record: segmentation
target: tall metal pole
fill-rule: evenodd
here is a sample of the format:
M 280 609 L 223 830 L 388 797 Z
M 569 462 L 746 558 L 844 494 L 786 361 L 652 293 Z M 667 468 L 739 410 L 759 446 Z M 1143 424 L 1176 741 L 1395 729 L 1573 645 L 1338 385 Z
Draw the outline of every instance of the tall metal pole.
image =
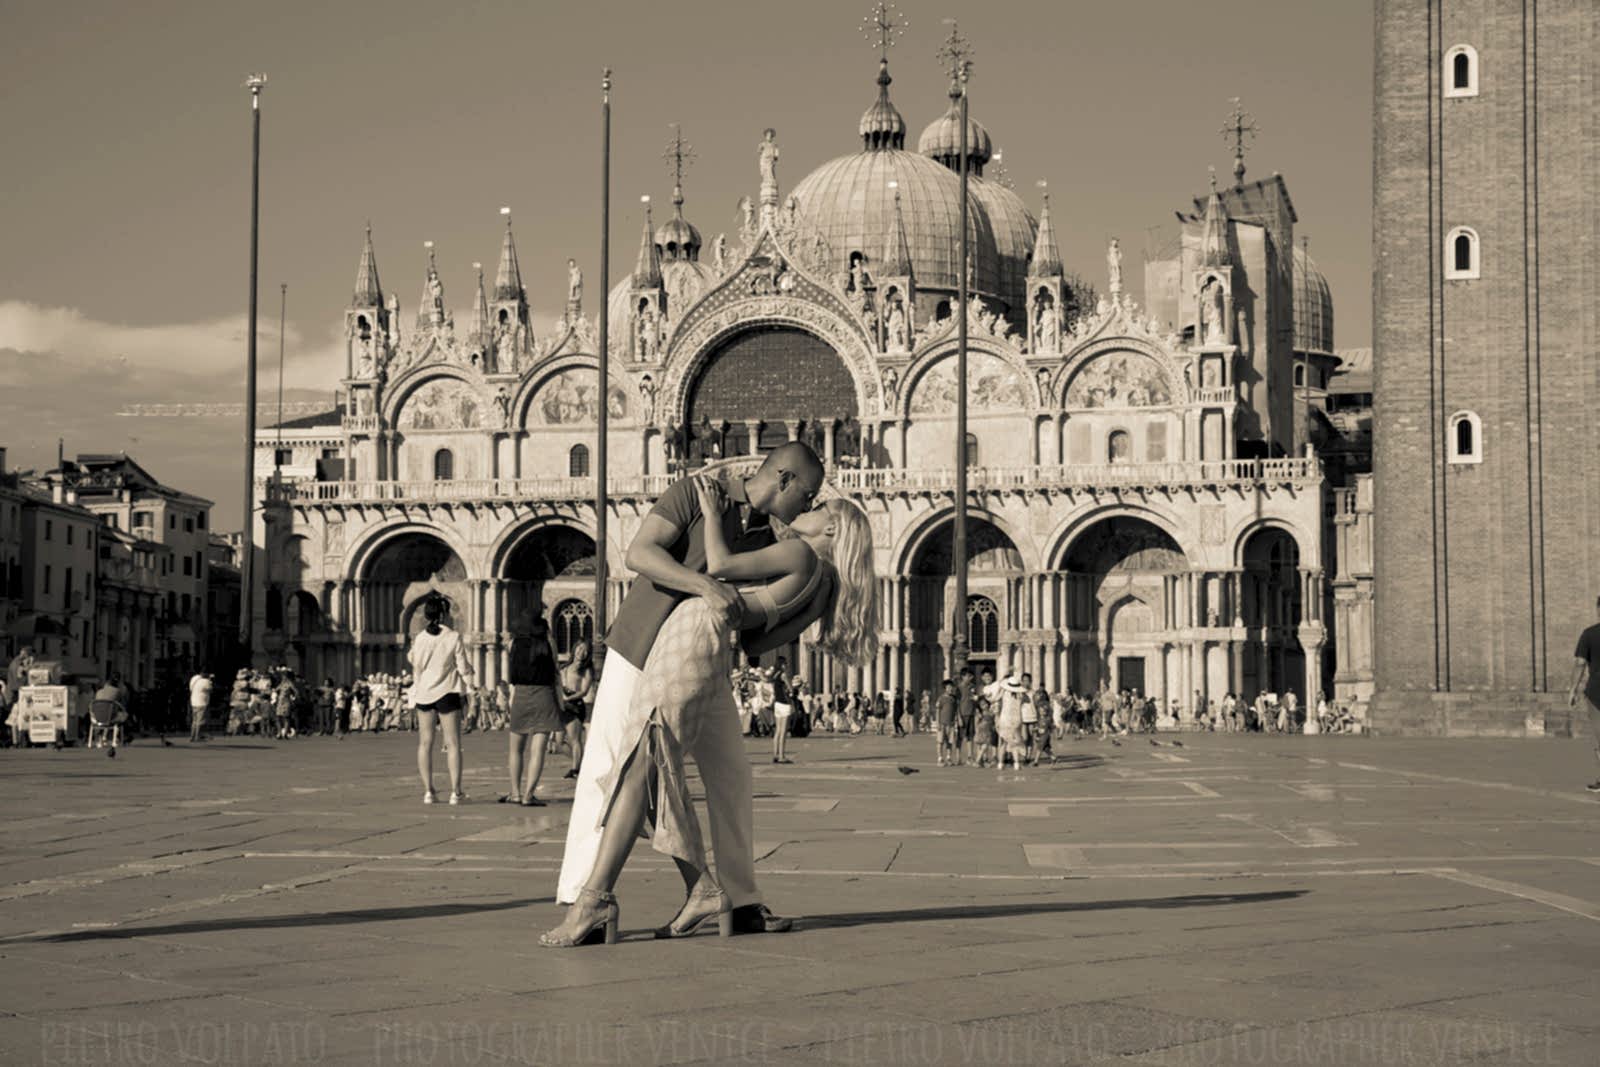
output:
M 955 511 L 952 554 L 955 583 L 955 600 L 952 623 L 952 677 L 956 676 L 968 663 L 969 643 L 967 604 L 968 596 L 967 519 L 968 417 L 968 270 L 970 254 L 968 232 L 968 119 L 967 74 L 964 64 L 960 72 L 961 99 L 960 120 L 960 266 L 958 276 L 958 340 L 957 359 Z
M 609 244 L 610 148 L 611 120 L 610 111 L 611 69 L 606 67 L 603 74 L 602 130 L 601 221 L 598 352 L 597 435 L 595 458 L 596 557 L 594 603 L 594 640 L 592 650 L 598 663 L 603 663 L 607 625 L 607 527 L 608 493 L 609 321 L 608 311 L 609 277 Z
M 247 659 L 253 650 L 253 571 L 254 453 L 256 429 L 257 375 L 257 308 L 260 124 L 259 99 L 266 82 L 266 75 L 250 74 L 245 83 L 252 96 L 252 150 L 249 283 L 245 409 L 243 492 L 243 524 L 241 574 L 241 598 L 239 638 Z
M 278 372 L 277 418 L 277 437 L 274 455 L 274 482 L 281 481 L 280 459 L 282 451 L 284 354 L 285 348 L 284 334 L 286 317 L 286 283 L 280 283 L 280 346 Z

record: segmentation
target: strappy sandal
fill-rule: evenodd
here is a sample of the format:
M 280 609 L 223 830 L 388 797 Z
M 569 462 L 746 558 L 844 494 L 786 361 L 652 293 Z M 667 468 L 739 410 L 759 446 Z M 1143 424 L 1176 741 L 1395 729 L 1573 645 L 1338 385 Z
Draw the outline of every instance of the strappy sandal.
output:
M 554 931 L 549 931 L 539 936 L 539 944 L 546 947 L 567 948 L 599 943 L 614 944 L 618 941 L 619 909 L 617 899 L 613 893 L 596 891 L 581 888 L 573 905 L 583 904 L 600 908 L 587 929 L 574 937 L 559 935 Z

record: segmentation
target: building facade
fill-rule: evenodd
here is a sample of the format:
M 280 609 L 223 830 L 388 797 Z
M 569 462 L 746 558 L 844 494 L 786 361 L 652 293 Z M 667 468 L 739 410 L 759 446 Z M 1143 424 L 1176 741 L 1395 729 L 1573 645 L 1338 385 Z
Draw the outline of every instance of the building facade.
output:
M 24 485 L 21 513 L 21 569 L 22 611 L 12 628 L 17 648 L 32 647 L 36 659 L 60 661 L 66 673 L 96 675 L 96 609 L 99 521 L 76 503 L 74 492 L 58 482 L 46 492 Z
M 674 188 L 672 217 L 657 228 L 646 213 L 635 269 L 608 293 L 612 379 L 599 395 L 596 323 L 585 314 L 582 274 L 572 260 L 559 328 L 536 337 L 509 220 L 492 288 L 480 278 L 465 328 L 456 328 L 430 247 L 418 314 L 405 322 L 398 297 L 381 286 L 370 229 L 348 311 L 340 409 L 260 432 L 256 470 L 265 503 L 254 529 L 258 650 L 315 676 L 400 671 L 425 593 L 447 596 L 486 681 L 502 678 L 511 621 L 525 606 L 545 610 L 563 648 L 591 627 L 595 537 L 591 452 L 599 403 L 610 413 L 609 601 L 613 612 L 631 579 L 621 560 L 656 496 L 685 468 L 712 457 L 756 456 L 784 440 L 806 440 L 826 460 L 833 485 L 864 507 L 873 526 L 884 632 L 878 663 L 844 672 L 803 646 L 789 656 L 819 689 L 934 688 L 947 669 L 953 617 L 966 614 L 975 663 L 1023 668 L 1052 688 L 1092 692 L 1101 681 L 1154 696 L 1191 716 L 1197 699 L 1293 689 L 1305 703 L 1332 681 L 1324 543 L 1325 485 L 1317 456 L 1296 449 L 1294 210 L 1281 177 L 1212 190 L 1184 214 L 1169 257 L 1146 266 L 1144 307 L 1124 283 L 1121 248 L 1106 251 L 1108 292 L 1095 295 L 1066 270 L 1045 199 L 1037 218 L 991 167 L 990 137 L 975 120 L 968 131 L 970 303 L 959 306 L 960 118 L 955 97 L 909 152 L 885 61 L 853 151 L 818 166 L 784 194 L 774 132 L 757 144 L 758 182 L 739 231 L 704 242 Z M 955 604 L 951 531 L 956 461 L 969 464 L 969 600 Z M 969 325 L 969 440 L 955 442 L 957 315 Z
M 149 633 L 154 644 L 154 658 L 174 677 L 185 678 L 205 660 L 209 619 L 207 599 L 210 501 L 167 487 L 126 454 L 105 455 L 83 454 L 46 475 L 43 482 L 65 486 L 79 505 L 95 515 L 104 525 L 129 537 L 115 552 L 116 571 L 139 575 L 139 584 L 147 577 L 138 564 L 123 565 L 122 549 L 152 564 L 161 603 L 152 629 L 137 610 L 128 622 L 142 634 Z
M 1536 5 L 1470 0 L 1382 0 L 1377 6 L 1375 168 L 1374 509 L 1378 517 L 1373 556 L 1377 632 L 1373 718 L 1378 729 L 1422 733 L 1563 734 L 1572 728 L 1564 697 L 1573 645 L 1600 591 L 1600 483 L 1592 469 L 1600 448 L 1599 300 L 1600 211 L 1594 195 L 1600 171 L 1595 99 L 1600 16 L 1592 0 L 1546 0 Z

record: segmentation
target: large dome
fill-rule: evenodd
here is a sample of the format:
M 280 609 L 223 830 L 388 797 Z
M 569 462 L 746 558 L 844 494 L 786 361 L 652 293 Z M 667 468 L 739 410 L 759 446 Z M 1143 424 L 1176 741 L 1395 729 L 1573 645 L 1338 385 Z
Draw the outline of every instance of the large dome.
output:
M 969 190 L 984 207 L 994 234 L 999 260 L 999 272 L 1002 296 L 1013 310 L 1025 306 L 1027 272 L 1039 225 L 1018 195 L 1006 186 L 984 179 L 969 178 Z
M 894 221 L 896 190 L 900 196 L 900 209 L 917 287 L 954 291 L 959 285 L 960 189 L 957 175 L 928 157 L 898 149 L 878 149 L 839 157 L 819 166 L 794 187 L 793 194 L 807 223 L 825 238 L 841 267 L 856 251 L 865 255 L 869 271 L 882 259 Z M 968 210 L 973 292 L 1005 297 L 995 233 L 974 182 L 969 187 Z
M 1294 289 L 1294 347 L 1296 351 L 1329 354 L 1334 353 L 1334 319 L 1330 287 L 1312 258 L 1297 244 L 1294 249 L 1293 273 Z

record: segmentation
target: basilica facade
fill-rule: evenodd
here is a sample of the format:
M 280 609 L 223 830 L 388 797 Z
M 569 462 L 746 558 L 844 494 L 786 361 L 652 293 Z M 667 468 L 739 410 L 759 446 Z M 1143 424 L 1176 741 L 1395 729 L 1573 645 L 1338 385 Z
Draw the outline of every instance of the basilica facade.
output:
M 255 530 L 258 654 L 336 678 L 403 669 L 404 649 L 430 590 L 449 598 L 485 681 L 502 677 L 512 620 L 529 608 L 545 611 L 562 647 L 592 632 L 596 552 L 606 553 L 611 614 L 629 585 L 624 550 L 654 500 L 683 469 L 708 457 L 754 457 L 784 440 L 808 440 L 826 460 L 832 485 L 865 508 L 874 533 L 883 629 L 879 661 L 847 672 L 801 642 L 788 657 L 820 690 L 932 689 L 949 669 L 952 618 L 966 616 L 975 663 L 1026 670 L 1053 689 L 1135 688 L 1191 715 L 1198 695 L 1333 692 L 1328 491 L 1314 447 L 1297 447 L 1295 303 L 1308 279 L 1296 276 L 1295 215 L 1283 178 L 1216 185 L 1186 208 L 1167 251 L 1143 264 L 1144 303 L 1125 284 L 1120 247 L 1106 250 L 1107 291 L 1079 285 L 1063 261 L 1046 197 L 1037 216 L 992 169 L 990 135 L 974 120 L 967 131 L 969 302 L 960 303 L 961 119 L 955 97 L 910 149 L 884 61 L 874 99 L 856 127 L 860 145 L 783 189 L 776 133 L 762 133 L 740 232 L 703 241 L 675 187 L 671 217 L 657 227 L 647 214 L 635 268 L 607 294 L 611 380 L 598 390 L 598 331 L 572 260 L 562 322 L 549 334 L 535 332 L 509 220 L 492 286 L 480 281 L 463 326 L 446 303 L 431 253 L 415 317 L 381 284 L 370 231 L 346 319 L 347 352 L 339 410 L 261 432 L 257 456 L 264 504 Z M 969 466 L 968 600 L 954 603 L 952 526 L 957 461 Z M 608 544 L 595 545 L 593 450 L 599 404 L 608 405 L 610 458 Z M 959 318 L 968 324 L 968 440 L 955 441 Z

